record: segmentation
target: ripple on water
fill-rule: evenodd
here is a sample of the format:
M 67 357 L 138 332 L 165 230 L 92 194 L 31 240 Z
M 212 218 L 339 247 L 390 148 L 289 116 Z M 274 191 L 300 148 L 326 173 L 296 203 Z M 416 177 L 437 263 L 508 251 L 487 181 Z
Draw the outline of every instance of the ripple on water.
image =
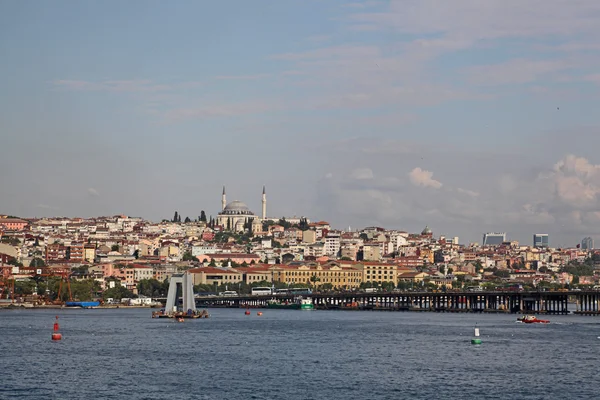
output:
M 63 342 L 51 342 L 50 337 L 55 311 L 0 311 L 0 367 L 3 371 L 0 398 L 49 399 L 245 399 L 441 399 L 484 398 L 488 399 L 595 398 L 595 374 L 599 359 L 597 351 L 599 330 L 588 318 L 572 316 L 553 317 L 550 325 L 534 326 L 514 323 L 514 316 L 357 312 L 305 312 L 267 309 L 261 318 L 248 318 L 239 310 L 211 310 L 212 318 L 176 324 L 171 321 L 151 319 L 147 310 L 59 310 Z M 475 322 L 482 332 L 482 346 L 471 346 L 470 340 Z

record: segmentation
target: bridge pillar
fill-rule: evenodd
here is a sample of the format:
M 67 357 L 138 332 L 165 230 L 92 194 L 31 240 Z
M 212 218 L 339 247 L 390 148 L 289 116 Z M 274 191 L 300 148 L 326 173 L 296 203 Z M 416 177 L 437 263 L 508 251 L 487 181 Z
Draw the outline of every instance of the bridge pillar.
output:
M 177 295 L 178 287 L 181 287 L 183 304 L 182 310 L 186 312 L 191 309 L 194 313 L 196 310 L 195 300 L 194 298 L 192 277 L 188 272 L 183 274 L 175 274 L 170 278 L 170 282 L 168 292 L 165 310 L 166 314 L 177 311 L 178 301 Z

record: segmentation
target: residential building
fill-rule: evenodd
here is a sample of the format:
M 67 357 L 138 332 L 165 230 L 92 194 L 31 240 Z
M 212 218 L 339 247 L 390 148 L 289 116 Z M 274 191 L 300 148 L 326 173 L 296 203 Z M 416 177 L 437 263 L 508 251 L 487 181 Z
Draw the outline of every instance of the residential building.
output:
M 548 248 L 549 246 L 549 235 L 547 234 L 534 234 L 533 237 L 533 247 L 538 248 Z
M 584 250 L 590 250 L 594 249 L 594 240 L 590 237 L 585 237 L 581 242 L 581 249 Z
M 506 233 L 487 233 L 483 235 L 483 246 L 498 246 L 505 242 L 506 242 Z

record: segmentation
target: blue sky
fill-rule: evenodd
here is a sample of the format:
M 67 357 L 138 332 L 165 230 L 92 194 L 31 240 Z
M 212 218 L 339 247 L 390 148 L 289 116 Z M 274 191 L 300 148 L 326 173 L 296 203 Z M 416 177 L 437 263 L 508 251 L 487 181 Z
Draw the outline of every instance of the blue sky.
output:
M 461 242 L 480 241 L 483 231 L 507 231 L 509 238 L 529 243 L 532 233 L 549 233 L 553 245 L 571 245 L 588 235 L 595 236 L 600 220 L 600 161 L 594 148 L 600 144 L 597 113 L 600 57 L 600 3 L 592 0 L 492 0 L 484 2 L 427 0 L 385 1 L 255 1 L 250 2 L 68 1 L 41 2 L 33 8 L 22 2 L 0 3 L 0 149 L 1 185 L 0 212 L 27 216 L 88 216 L 124 213 L 156 220 L 170 217 L 175 210 L 194 218 L 204 209 L 210 215 L 219 212 L 221 185 L 227 185 L 229 200 L 240 199 L 259 211 L 262 184 L 267 185 L 270 216 L 299 215 L 328 220 L 338 227 L 376 225 L 414 231 L 428 224 L 436 234 L 459 235 Z

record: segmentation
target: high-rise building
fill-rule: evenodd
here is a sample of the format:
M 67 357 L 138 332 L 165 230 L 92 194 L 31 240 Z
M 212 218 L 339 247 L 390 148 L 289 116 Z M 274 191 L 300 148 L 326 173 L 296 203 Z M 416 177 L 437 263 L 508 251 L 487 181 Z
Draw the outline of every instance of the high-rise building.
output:
M 585 237 L 581 242 L 581 248 L 584 249 L 589 250 L 594 249 L 594 240 L 590 237 Z
M 549 247 L 549 235 L 547 234 L 534 234 L 533 237 L 533 247 L 538 248 L 545 248 Z
M 504 242 L 506 242 L 506 233 L 487 233 L 483 235 L 483 246 L 496 246 L 500 245 Z

